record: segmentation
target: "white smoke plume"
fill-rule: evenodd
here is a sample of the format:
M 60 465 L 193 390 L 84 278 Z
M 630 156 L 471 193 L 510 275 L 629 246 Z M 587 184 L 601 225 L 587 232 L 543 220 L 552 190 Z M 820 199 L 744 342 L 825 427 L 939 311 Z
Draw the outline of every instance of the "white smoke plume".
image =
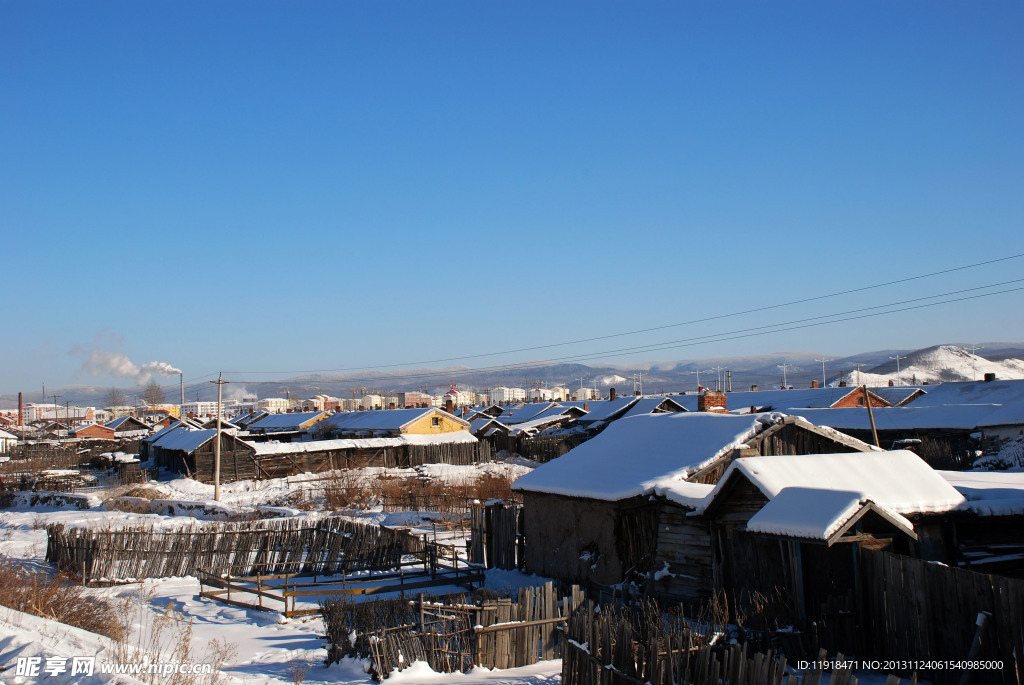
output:
M 72 350 L 72 354 L 80 357 L 82 361 L 82 368 L 94 376 L 109 376 L 133 379 L 137 385 L 144 385 L 152 376 L 170 376 L 180 374 L 180 370 L 164 362 L 153 361 L 138 366 L 134 363 L 123 353 L 100 349 L 94 349 L 88 350 L 77 347 Z

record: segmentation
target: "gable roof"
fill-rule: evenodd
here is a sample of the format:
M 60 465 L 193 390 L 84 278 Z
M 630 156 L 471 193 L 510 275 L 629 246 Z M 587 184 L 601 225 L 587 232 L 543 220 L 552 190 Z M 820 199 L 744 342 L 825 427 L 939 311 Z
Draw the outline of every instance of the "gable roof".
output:
M 441 415 L 455 422 L 468 428 L 470 423 L 460 418 L 448 413 L 437 407 L 424 408 L 381 410 L 335 413 L 326 420 L 334 430 L 373 431 L 400 431 L 424 417 L 431 415 Z
M 794 487 L 857 492 L 879 504 L 901 514 L 947 512 L 964 503 L 964 497 L 918 456 L 907 450 L 808 455 L 792 455 L 741 458 L 734 460 L 701 509 L 709 514 L 717 510 L 739 478 L 746 479 L 771 501 L 785 488 Z
M 636 396 L 622 396 L 612 400 L 594 400 L 589 403 L 589 410 L 587 414 L 579 418 L 579 422 L 584 425 L 593 424 L 599 421 L 610 421 L 620 417 L 631 407 L 638 402 L 640 398 Z
M 329 415 L 323 411 L 314 411 L 310 412 L 270 414 L 248 425 L 247 430 L 252 431 L 261 431 L 276 432 L 302 430 Z
M 626 418 L 637 415 L 656 413 L 675 413 L 688 411 L 672 397 L 640 397 L 637 402 L 632 404 L 622 418 Z
M 131 416 L 124 416 L 113 420 L 105 424 L 107 427 L 112 428 L 116 431 L 120 429 L 123 430 L 149 430 L 149 426 L 145 423 Z M 126 424 L 137 427 L 133 429 L 123 426 Z
M 861 492 L 797 487 L 785 487 L 750 519 L 745 528 L 751 532 L 807 539 L 832 544 L 838 541 L 840 536 L 861 518 L 872 512 L 908 536 L 917 539 L 912 523 L 906 518 L 882 505 L 875 503 Z
M 671 414 L 646 414 L 614 421 L 596 437 L 583 443 L 557 459 L 544 464 L 515 481 L 512 489 L 615 501 L 659 490 L 658 494 L 664 494 L 675 487 L 680 503 L 690 503 L 697 492 L 702 496 L 710 492 L 713 486 L 681 483 L 690 475 L 744 444 L 748 440 L 785 418 L 782 414 L 740 415 L 686 412 Z

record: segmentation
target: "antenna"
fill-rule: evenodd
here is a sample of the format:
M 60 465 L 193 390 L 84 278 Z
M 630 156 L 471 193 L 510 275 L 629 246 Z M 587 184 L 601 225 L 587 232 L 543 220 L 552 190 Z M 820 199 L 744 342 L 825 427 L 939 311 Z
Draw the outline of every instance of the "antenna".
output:
M 832 359 L 823 358 L 813 360 L 822 364 L 823 377 L 822 378 L 822 385 L 823 389 L 827 384 L 826 379 L 826 369 L 825 365 L 827 361 L 832 361 Z

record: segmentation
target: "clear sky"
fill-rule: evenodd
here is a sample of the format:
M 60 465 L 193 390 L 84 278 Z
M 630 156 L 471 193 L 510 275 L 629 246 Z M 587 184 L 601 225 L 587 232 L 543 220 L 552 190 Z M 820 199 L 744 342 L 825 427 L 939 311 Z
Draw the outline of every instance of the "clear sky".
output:
M 454 358 L 653 327 L 800 299 L 1024 253 L 1024 4 L 1017 2 L 262 2 L 3 2 L 0 6 L 0 285 L 3 291 L 0 393 L 75 383 L 131 385 L 131 375 L 102 371 L 118 361 L 169 363 L 194 379 L 218 370 L 295 371 L 377 366 Z M 1024 341 L 1024 291 L 890 315 L 716 343 L 613 356 L 611 350 L 820 316 L 1023 278 L 1024 257 L 893 286 L 714 322 L 562 347 L 463 360 L 470 366 L 597 353 L 614 362 L 805 350 L 834 354 L 972 340 Z

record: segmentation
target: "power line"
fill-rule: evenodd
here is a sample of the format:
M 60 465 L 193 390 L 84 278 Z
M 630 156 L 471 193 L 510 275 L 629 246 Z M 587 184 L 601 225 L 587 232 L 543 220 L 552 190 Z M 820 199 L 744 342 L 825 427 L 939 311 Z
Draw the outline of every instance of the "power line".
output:
M 1024 256 L 1024 252 L 1017 254 L 885 282 L 821 295 L 724 314 L 706 317 L 652 327 L 561 342 L 519 348 L 508 350 L 429 360 L 379 365 L 371 367 L 346 367 L 333 369 L 270 371 L 246 371 L 238 373 L 264 374 L 338 373 L 352 371 L 367 371 L 408 366 L 442 363 L 548 349 L 634 335 L 730 318 L 828 299 L 957 272 L 1020 258 Z
M 387 376 L 390 381 L 397 381 L 434 378 L 439 376 L 452 377 L 464 377 L 475 373 L 517 371 L 542 368 L 551 365 L 555 362 L 584 361 L 599 357 L 616 357 L 643 351 L 647 352 L 668 350 L 753 337 L 863 319 L 914 310 L 1022 291 L 1024 287 L 1018 287 L 1003 290 L 902 307 L 879 312 L 861 313 L 865 311 L 936 298 L 944 295 L 936 295 L 866 308 L 783 323 L 670 342 L 639 348 L 629 348 L 547 360 L 515 363 L 488 367 L 480 367 L 461 370 L 429 371 Z M 330 380 L 343 383 L 357 382 L 366 378 L 353 376 Z M 991 287 L 998 284 L 949 292 L 946 296 Z M 261 383 L 267 381 L 253 380 L 236 380 L 235 382 Z M 253 373 L 244 371 L 232 371 L 238 374 Z M 1020 282 L 1024 279 L 1017 279 L 1006 283 Z

